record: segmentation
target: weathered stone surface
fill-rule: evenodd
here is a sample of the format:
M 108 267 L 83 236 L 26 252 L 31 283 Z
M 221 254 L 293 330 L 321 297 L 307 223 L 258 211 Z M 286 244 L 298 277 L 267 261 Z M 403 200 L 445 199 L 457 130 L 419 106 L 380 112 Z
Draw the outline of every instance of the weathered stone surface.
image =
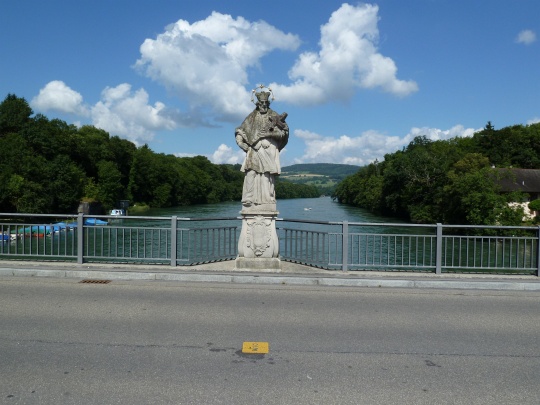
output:
M 243 207 L 251 207 L 259 205 L 275 204 L 275 176 L 279 175 L 281 170 L 279 158 L 280 152 L 287 144 L 289 136 L 289 129 L 285 119 L 288 113 L 279 114 L 270 108 L 270 100 L 271 90 L 267 91 L 260 91 L 255 94 L 257 100 L 255 108 L 235 131 L 235 138 L 238 146 L 247 153 L 241 168 L 245 174 L 242 198 Z M 261 89 L 265 87 L 261 85 Z
M 255 271 L 276 272 L 281 272 L 281 260 L 278 258 L 254 258 L 238 257 L 235 262 L 235 269 L 240 270 L 251 270 Z
M 239 257 L 254 258 L 277 258 L 279 255 L 279 243 L 275 226 L 275 219 L 276 215 L 264 214 L 259 215 L 247 214 L 242 214 L 242 227 L 238 247 Z
M 289 128 L 285 121 L 287 113 L 279 114 L 269 108 L 270 104 L 271 88 L 267 91 L 252 92 L 257 99 L 256 107 L 235 131 L 235 138 L 239 147 L 247 153 L 241 169 L 245 174 L 242 197 L 242 226 L 238 248 L 238 257 L 236 261 L 236 268 L 240 270 L 281 270 L 281 262 L 279 258 L 279 243 L 275 226 L 275 219 L 278 215 L 275 194 L 275 176 L 280 175 L 280 167 L 279 154 L 288 142 Z M 260 89 L 266 88 L 261 84 Z

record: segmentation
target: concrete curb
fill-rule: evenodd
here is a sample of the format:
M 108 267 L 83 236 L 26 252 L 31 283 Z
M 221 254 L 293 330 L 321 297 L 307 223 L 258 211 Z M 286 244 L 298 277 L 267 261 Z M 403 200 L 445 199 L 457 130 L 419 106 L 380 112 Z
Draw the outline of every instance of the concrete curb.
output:
M 229 283 L 244 284 L 288 285 L 378 288 L 407 288 L 430 289 L 462 289 L 524 291 L 540 291 L 540 281 L 519 279 L 511 280 L 507 278 L 501 279 L 475 279 L 471 278 L 449 279 L 424 279 L 417 276 L 390 276 L 378 278 L 357 276 L 353 277 L 340 276 L 326 277 L 320 274 L 311 275 L 295 274 L 288 275 L 278 274 L 236 274 L 190 272 L 183 271 L 177 272 L 146 271 L 142 269 L 135 271 L 116 270 L 110 271 L 102 269 L 89 270 L 84 268 L 80 270 L 36 268 L 40 266 L 35 264 L 30 268 L 0 267 L 0 277 L 44 277 L 82 279 L 133 280 L 164 281 Z

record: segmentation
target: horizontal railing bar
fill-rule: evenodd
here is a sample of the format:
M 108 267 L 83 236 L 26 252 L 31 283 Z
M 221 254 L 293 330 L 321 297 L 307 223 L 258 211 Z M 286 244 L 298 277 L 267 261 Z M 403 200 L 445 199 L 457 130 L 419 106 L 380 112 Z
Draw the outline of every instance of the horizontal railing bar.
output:
M 441 228 L 464 229 L 505 229 L 528 230 L 538 230 L 537 226 L 519 226 L 485 225 L 463 225 L 443 224 Z M 399 223 L 377 222 L 348 222 L 349 226 L 381 226 L 404 227 L 431 228 L 435 228 L 437 224 L 415 224 Z M 172 217 L 162 216 L 124 216 L 104 215 L 82 214 L 83 218 L 98 218 L 140 220 L 170 220 Z M 0 213 L 0 218 L 5 217 L 38 217 L 61 218 L 77 218 L 78 214 L 42 214 L 20 213 Z M 188 217 L 178 217 L 177 221 L 188 221 L 195 222 L 210 221 L 233 220 L 241 220 L 243 217 L 208 217 L 202 218 L 196 217 L 192 218 Z M 300 219 L 282 218 L 276 218 L 277 221 L 303 223 L 320 224 L 341 225 L 343 221 L 321 221 Z
M 243 218 L 241 217 L 214 217 L 212 218 L 178 218 L 178 220 L 182 220 L 194 222 L 196 221 L 199 222 L 207 221 L 206 222 L 210 221 L 229 220 L 240 220 Z
M 516 226 L 482 225 L 455 225 L 443 224 L 442 227 L 445 228 L 458 228 L 481 229 L 506 229 L 527 230 L 538 230 L 537 226 Z
M 374 223 L 352 222 L 348 222 L 349 227 L 350 226 L 382 226 L 403 227 L 407 227 L 430 228 L 436 228 L 437 224 L 422 224 L 388 223 Z M 338 224 L 340 225 L 344 222 L 333 222 L 333 224 Z
M 302 219 L 292 219 L 280 218 L 276 218 L 276 221 L 289 222 L 305 223 L 316 224 L 322 224 L 326 225 L 333 224 L 337 224 L 339 223 L 334 223 L 327 221 L 306 220 Z

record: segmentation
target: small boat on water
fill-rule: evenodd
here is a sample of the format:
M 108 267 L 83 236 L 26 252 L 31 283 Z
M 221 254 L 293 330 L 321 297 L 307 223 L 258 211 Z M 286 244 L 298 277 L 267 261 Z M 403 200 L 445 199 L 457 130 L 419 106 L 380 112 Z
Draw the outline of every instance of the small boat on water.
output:
M 17 226 L 10 229 L 9 233 L 0 233 L 0 242 L 8 241 L 9 240 L 13 241 L 21 237 L 36 237 L 41 238 L 51 236 L 62 231 L 70 231 L 77 227 L 77 222 L 59 222 L 52 224 L 35 225 L 21 226 Z M 107 222 L 100 221 L 107 225 Z M 90 220 L 96 220 L 95 218 Z
M 102 219 L 92 218 L 86 218 L 84 221 L 84 225 L 93 226 L 103 226 L 108 225 L 108 221 L 100 220 Z
M 44 237 L 50 235 L 55 232 L 56 232 L 60 229 L 51 225 L 34 225 L 20 228 L 15 232 L 22 236 L 29 237 Z
M 109 215 L 114 216 L 126 216 L 126 211 L 123 209 L 112 209 Z
M 55 226 L 55 232 L 60 231 L 67 231 L 77 227 L 77 222 L 67 222 L 69 223 L 63 222 L 58 222 L 53 225 L 54 228 Z

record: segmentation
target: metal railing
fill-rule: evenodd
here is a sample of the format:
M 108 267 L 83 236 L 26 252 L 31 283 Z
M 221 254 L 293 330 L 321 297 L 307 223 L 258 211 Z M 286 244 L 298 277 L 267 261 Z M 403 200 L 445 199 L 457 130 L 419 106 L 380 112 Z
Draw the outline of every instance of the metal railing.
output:
M 369 223 L 312 221 L 278 218 L 276 227 L 280 246 L 280 259 L 321 268 L 349 271 L 406 271 L 443 273 L 454 272 L 540 275 L 540 227 L 465 226 L 436 224 L 428 225 L 385 223 Z M 173 266 L 188 265 L 235 259 L 237 255 L 241 218 L 124 217 L 78 215 L 0 214 L 0 259 L 50 260 L 73 261 L 78 263 L 93 262 L 162 264 Z
M 434 224 L 430 225 L 384 223 L 359 223 L 343 221 L 344 222 L 310 222 L 319 225 L 318 230 L 280 228 L 283 239 L 281 245 L 281 256 L 287 260 L 319 267 L 347 270 L 380 271 L 403 271 L 432 272 L 439 274 L 454 272 L 540 275 L 540 227 L 475 226 Z M 325 232 L 320 227 L 334 227 Z
M 219 219 L 198 219 L 171 217 L 125 217 L 76 215 L 59 217 L 55 215 L 13 214 L 0 214 L 0 218 L 5 218 L 0 223 L 0 258 L 7 259 L 59 260 L 74 261 L 80 264 L 87 262 L 117 262 L 181 265 L 188 265 L 235 258 L 237 253 L 238 225 L 226 226 L 218 226 Z M 179 227 L 181 223 L 191 223 L 189 227 Z M 55 219 L 53 223 L 44 225 L 45 221 Z M 224 220 L 235 220 L 239 223 L 238 219 L 230 218 Z

